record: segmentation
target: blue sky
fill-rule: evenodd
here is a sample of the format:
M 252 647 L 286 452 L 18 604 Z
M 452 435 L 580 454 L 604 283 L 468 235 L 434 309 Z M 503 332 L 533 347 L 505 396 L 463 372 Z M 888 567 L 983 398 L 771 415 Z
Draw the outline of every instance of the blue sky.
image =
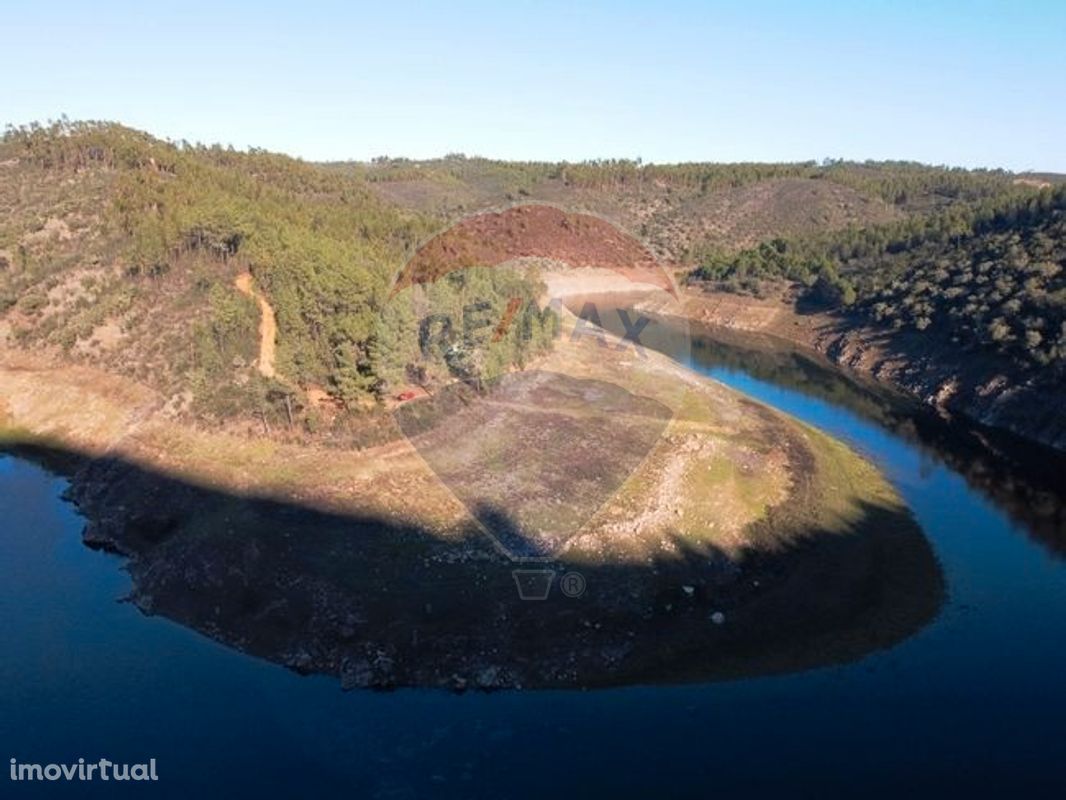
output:
M 382 154 L 427 157 L 455 151 L 503 158 L 573 160 L 596 157 L 640 157 L 652 161 L 806 160 L 826 157 L 914 159 L 932 163 L 1066 171 L 1066 2 L 936 2 L 842 0 L 838 2 L 545 2 L 359 3 L 181 2 L 149 11 L 143 3 L 97 2 L 80 4 L 5 2 L 0 17 L 3 33 L 0 123 L 57 117 L 114 119 L 168 138 L 263 147 L 312 159 L 367 158 Z

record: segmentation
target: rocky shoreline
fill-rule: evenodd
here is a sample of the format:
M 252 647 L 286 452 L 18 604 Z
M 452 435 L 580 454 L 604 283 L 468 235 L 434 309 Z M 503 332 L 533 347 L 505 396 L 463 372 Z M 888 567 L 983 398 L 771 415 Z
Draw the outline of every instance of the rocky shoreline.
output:
M 785 340 L 789 344 L 809 349 L 830 362 L 904 394 L 943 415 L 958 415 L 984 426 L 1001 429 L 1059 451 L 1066 451 L 1066 396 L 1060 382 L 1030 371 L 1026 372 L 1002 358 L 965 352 L 960 346 L 929 335 L 877 329 L 856 319 L 823 313 L 799 314 L 791 297 L 764 299 L 688 288 L 684 295 L 684 308 L 690 322 L 735 331 L 756 332 Z
M 83 540 L 88 546 L 123 555 L 132 583 L 129 599 L 145 614 L 165 616 L 232 647 L 303 673 L 333 674 L 344 688 L 436 687 L 454 691 L 532 688 L 578 688 L 712 680 L 788 672 L 852 660 L 905 639 L 936 616 L 945 595 L 943 578 L 927 541 L 906 511 L 878 508 L 848 536 L 811 536 L 774 552 L 754 551 L 738 558 L 700 550 L 652 563 L 593 565 L 562 560 L 524 566 L 552 570 L 557 583 L 545 601 L 523 600 L 515 590 L 514 564 L 474 531 L 464 541 L 441 542 L 416 529 L 376 519 L 334 515 L 269 501 L 235 497 L 180 482 L 114 458 L 65 463 L 72 472 L 68 497 L 87 519 Z M 557 581 L 567 571 L 580 571 L 588 586 L 579 598 L 568 596 Z
M 453 689 L 576 688 L 709 680 L 785 672 L 848 661 L 903 640 L 933 619 L 944 601 L 943 576 L 925 537 L 890 486 L 871 464 L 827 437 L 655 354 L 623 359 L 616 348 L 565 346 L 554 353 L 583 379 L 554 382 L 555 400 L 488 404 L 508 413 L 497 421 L 512 435 L 520 424 L 539 437 L 537 449 L 512 436 L 528 468 L 531 453 L 545 456 L 543 475 L 554 480 L 566 469 L 588 482 L 589 464 L 552 454 L 582 452 L 566 399 L 593 389 L 607 409 L 635 410 L 591 379 L 631 368 L 644 393 L 672 401 L 675 384 L 682 388 L 677 418 L 600 520 L 537 568 L 581 573 L 588 589 L 574 598 L 557 589 L 544 601 L 524 600 L 516 590 L 516 567 L 466 515 L 444 514 L 429 473 L 408 446 L 356 454 L 211 435 L 141 413 L 154 404 L 121 381 L 81 370 L 1 369 L 7 444 L 36 459 L 56 464 L 71 478 L 69 496 L 86 519 L 85 544 L 123 555 L 132 583 L 129 600 L 146 613 L 166 617 L 244 652 L 304 673 L 332 674 L 347 688 L 433 687 Z M 537 494 L 504 496 L 499 506 L 513 515 L 545 505 Z M 612 428 L 595 443 L 622 440 L 627 428 Z M 543 438 L 552 430 L 569 442 L 569 451 Z M 528 494 L 539 472 L 515 484 Z M 679 476 L 688 474 L 687 494 L 678 494 Z M 640 415 L 613 413 L 628 425 Z M 549 426 L 545 408 L 563 416 Z M 477 430 L 494 427 L 475 417 Z

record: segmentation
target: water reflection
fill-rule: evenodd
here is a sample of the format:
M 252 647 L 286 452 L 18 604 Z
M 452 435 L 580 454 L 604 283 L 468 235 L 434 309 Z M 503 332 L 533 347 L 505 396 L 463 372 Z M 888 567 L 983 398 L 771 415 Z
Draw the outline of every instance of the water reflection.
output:
M 788 348 L 767 337 L 751 337 L 705 328 L 692 330 L 692 364 L 701 368 L 743 371 L 753 377 L 826 402 L 879 425 L 920 449 L 931 462 L 942 463 L 962 476 L 969 486 L 983 493 L 1057 557 L 1066 558 L 1066 454 L 1025 441 L 1015 435 L 962 420 L 943 417 L 907 397 L 849 375 L 812 355 Z
M 814 352 L 798 349 L 775 337 L 685 322 L 690 364 L 703 372 L 728 371 L 791 390 L 848 411 L 887 430 L 920 450 L 933 463 L 942 463 L 963 477 L 967 484 L 993 501 L 1049 552 L 1060 558 L 1066 558 L 1066 454 L 1025 440 L 1013 434 L 941 415 L 905 395 L 841 370 Z M 597 304 L 606 327 L 612 328 L 612 307 L 631 308 L 639 297 L 602 295 L 569 299 L 567 305 L 572 309 L 591 301 Z M 669 320 L 658 321 L 668 327 Z
M 645 563 L 555 562 L 538 565 L 561 574 L 578 569 L 587 587 L 578 599 L 558 589 L 538 603 L 518 596 L 513 573 L 516 566 L 474 529 L 452 538 L 376 518 L 333 515 L 287 503 L 228 495 L 168 478 L 115 458 L 80 460 L 73 454 L 22 448 L 21 454 L 75 471 L 71 494 L 88 520 L 86 543 L 124 554 L 132 581 L 130 600 L 147 613 L 162 615 L 246 652 L 304 672 L 332 673 L 347 687 L 435 686 L 452 688 L 591 687 L 647 683 L 695 682 L 788 672 L 851 661 L 905 639 L 934 619 L 944 600 L 944 579 L 927 541 L 908 513 L 869 504 L 849 531 L 797 530 L 793 541 L 774 550 L 729 554 L 676 537 L 673 555 Z

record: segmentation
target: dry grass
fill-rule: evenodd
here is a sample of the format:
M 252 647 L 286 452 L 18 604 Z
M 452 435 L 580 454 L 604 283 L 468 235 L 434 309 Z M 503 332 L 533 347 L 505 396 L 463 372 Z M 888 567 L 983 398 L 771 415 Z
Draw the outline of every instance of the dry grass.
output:
M 107 452 L 194 484 L 249 496 L 276 498 L 334 512 L 372 514 L 418 525 L 447 537 L 472 522 L 467 509 L 500 508 L 537 552 L 561 554 L 574 561 L 642 562 L 670 556 L 680 544 L 732 553 L 778 544 L 801 518 L 805 528 L 845 529 L 865 503 L 896 504 L 891 488 L 871 466 L 839 443 L 691 372 L 658 353 L 619 349 L 610 337 L 605 347 L 584 336 L 572 342 L 566 326 L 557 348 L 531 371 L 514 377 L 505 393 L 487 394 L 414 439 L 418 451 L 404 438 L 362 452 L 283 443 L 264 438 L 205 431 L 177 424 L 163 412 L 165 398 L 137 383 L 84 367 L 33 367 L 13 355 L 0 364 L 0 392 L 6 429 L 61 443 L 65 448 L 95 454 Z M 789 520 L 772 515 L 781 506 L 790 506 Z

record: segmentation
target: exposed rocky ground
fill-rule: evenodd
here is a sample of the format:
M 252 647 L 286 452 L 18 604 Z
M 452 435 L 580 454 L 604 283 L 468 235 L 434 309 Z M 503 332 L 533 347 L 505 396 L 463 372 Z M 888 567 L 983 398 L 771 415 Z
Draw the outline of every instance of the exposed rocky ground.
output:
M 151 391 L 122 384 L 130 401 L 125 415 L 108 405 L 119 389 L 87 371 L 41 370 L 9 362 L 0 373 L 7 444 L 58 464 L 73 477 L 69 494 L 86 518 L 85 542 L 126 555 L 133 584 L 131 598 L 144 612 L 167 616 L 237 648 L 305 672 L 336 674 L 344 686 L 438 686 L 456 689 L 602 685 L 704 679 L 791 670 L 853 658 L 907 636 L 934 616 L 943 596 L 942 578 L 925 538 L 877 470 L 841 445 L 658 356 L 591 341 L 562 345 L 538 368 L 557 377 L 471 400 L 440 447 L 442 457 L 456 452 L 455 430 L 469 454 L 435 475 L 424 468 L 436 444 L 418 454 L 404 441 L 361 453 L 278 447 L 192 432 L 155 414 Z M 517 590 L 515 568 L 580 573 L 587 587 L 580 597 L 569 597 L 556 582 L 544 601 L 523 600 Z M 519 536 L 536 562 L 513 561 L 496 546 Z M 592 414 L 602 421 L 576 431 L 569 423 Z M 67 427 L 74 404 L 83 410 L 76 431 Z M 496 483 L 476 477 L 492 461 Z M 479 501 L 492 500 L 489 514 L 479 512 Z
M 1023 370 L 1005 358 L 961 352 L 956 344 L 919 332 L 903 333 L 877 328 L 852 318 L 825 313 L 797 314 L 792 295 L 760 299 L 725 293 L 708 293 L 692 290 L 686 295 L 686 311 L 693 321 L 734 330 L 766 333 L 811 348 L 837 364 L 890 386 L 943 413 L 962 415 L 975 422 L 1008 431 L 1060 450 L 1066 449 L 1066 397 L 1059 382 L 1052 376 Z
M 443 543 L 416 529 L 393 527 L 379 520 L 326 516 L 291 506 L 235 499 L 169 481 L 119 462 L 96 461 L 76 475 L 70 495 L 89 520 L 86 543 L 128 555 L 133 601 L 146 613 L 164 615 L 230 645 L 297 670 L 335 674 L 345 687 L 435 686 L 457 690 L 547 687 L 579 687 L 711 679 L 790 671 L 852 659 L 905 638 L 935 616 L 943 597 L 943 581 L 928 545 L 908 517 L 877 510 L 846 535 L 812 535 L 776 550 L 729 555 L 707 548 L 686 549 L 682 539 L 674 556 L 640 564 L 555 560 L 535 566 L 555 573 L 546 600 L 522 600 L 516 590 L 514 567 L 474 531 L 464 542 Z M 578 571 L 586 587 L 579 598 L 562 591 L 562 575 Z

